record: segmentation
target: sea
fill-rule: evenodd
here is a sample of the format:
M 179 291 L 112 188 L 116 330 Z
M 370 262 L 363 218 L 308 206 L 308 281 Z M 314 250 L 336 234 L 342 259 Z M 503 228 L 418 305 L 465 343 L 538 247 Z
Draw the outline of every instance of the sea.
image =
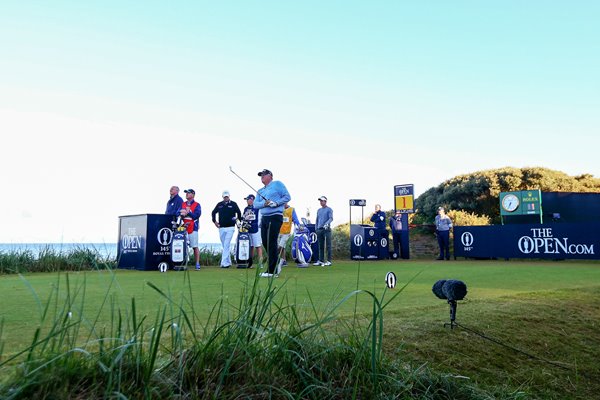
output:
M 5 254 L 31 252 L 36 259 L 42 252 L 52 252 L 65 255 L 73 252 L 87 249 L 97 254 L 102 258 L 110 260 L 117 258 L 118 243 L 0 243 L 0 254 Z M 199 249 L 208 248 L 215 252 L 221 252 L 223 246 L 219 243 L 199 243 Z

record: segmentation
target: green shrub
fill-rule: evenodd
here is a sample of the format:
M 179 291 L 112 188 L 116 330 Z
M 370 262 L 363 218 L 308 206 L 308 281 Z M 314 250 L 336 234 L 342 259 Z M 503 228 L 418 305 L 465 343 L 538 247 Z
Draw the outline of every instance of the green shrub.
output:
M 450 210 L 447 214 L 452 219 L 454 226 L 482 226 L 491 224 L 491 218 L 486 215 L 478 215 L 474 213 L 469 212 L 460 210 Z

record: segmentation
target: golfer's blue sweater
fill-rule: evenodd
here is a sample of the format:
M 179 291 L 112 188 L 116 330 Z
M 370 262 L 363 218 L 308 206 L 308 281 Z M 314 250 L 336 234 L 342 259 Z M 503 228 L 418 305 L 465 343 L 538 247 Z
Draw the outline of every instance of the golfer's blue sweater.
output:
M 291 197 L 287 189 L 283 183 L 279 181 L 271 181 L 268 185 L 258 190 L 258 194 L 254 202 L 254 207 L 261 210 L 261 216 L 279 215 L 283 215 L 284 203 L 290 202 Z M 269 200 L 272 204 L 265 206 L 265 199 Z

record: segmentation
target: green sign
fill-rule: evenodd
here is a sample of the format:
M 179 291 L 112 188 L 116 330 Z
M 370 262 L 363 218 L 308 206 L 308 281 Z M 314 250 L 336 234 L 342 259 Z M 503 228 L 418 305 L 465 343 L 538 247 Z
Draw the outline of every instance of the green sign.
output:
M 500 203 L 500 216 L 525 215 L 539 215 L 541 222 L 542 213 L 541 191 L 537 189 L 520 191 L 510 192 L 501 192 L 499 197 Z
M 538 189 L 534 189 L 536 190 L 521 191 L 522 215 L 541 215 L 541 191 Z

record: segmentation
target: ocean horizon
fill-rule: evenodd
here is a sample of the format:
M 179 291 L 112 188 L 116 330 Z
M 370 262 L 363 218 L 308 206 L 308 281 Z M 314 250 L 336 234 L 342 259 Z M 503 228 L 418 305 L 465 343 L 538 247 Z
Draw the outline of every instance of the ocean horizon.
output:
M 118 243 L 74 243 L 60 243 L 0 243 L 0 254 L 31 252 L 35 258 L 41 254 L 39 253 L 51 251 L 61 254 L 68 254 L 74 251 L 81 250 L 90 250 L 97 253 L 104 258 L 113 259 L 117 259 Z M 221 251 L 223 246 L 219 243 L 199 243 L 199 249 L 208 248 L 214 251 Z

